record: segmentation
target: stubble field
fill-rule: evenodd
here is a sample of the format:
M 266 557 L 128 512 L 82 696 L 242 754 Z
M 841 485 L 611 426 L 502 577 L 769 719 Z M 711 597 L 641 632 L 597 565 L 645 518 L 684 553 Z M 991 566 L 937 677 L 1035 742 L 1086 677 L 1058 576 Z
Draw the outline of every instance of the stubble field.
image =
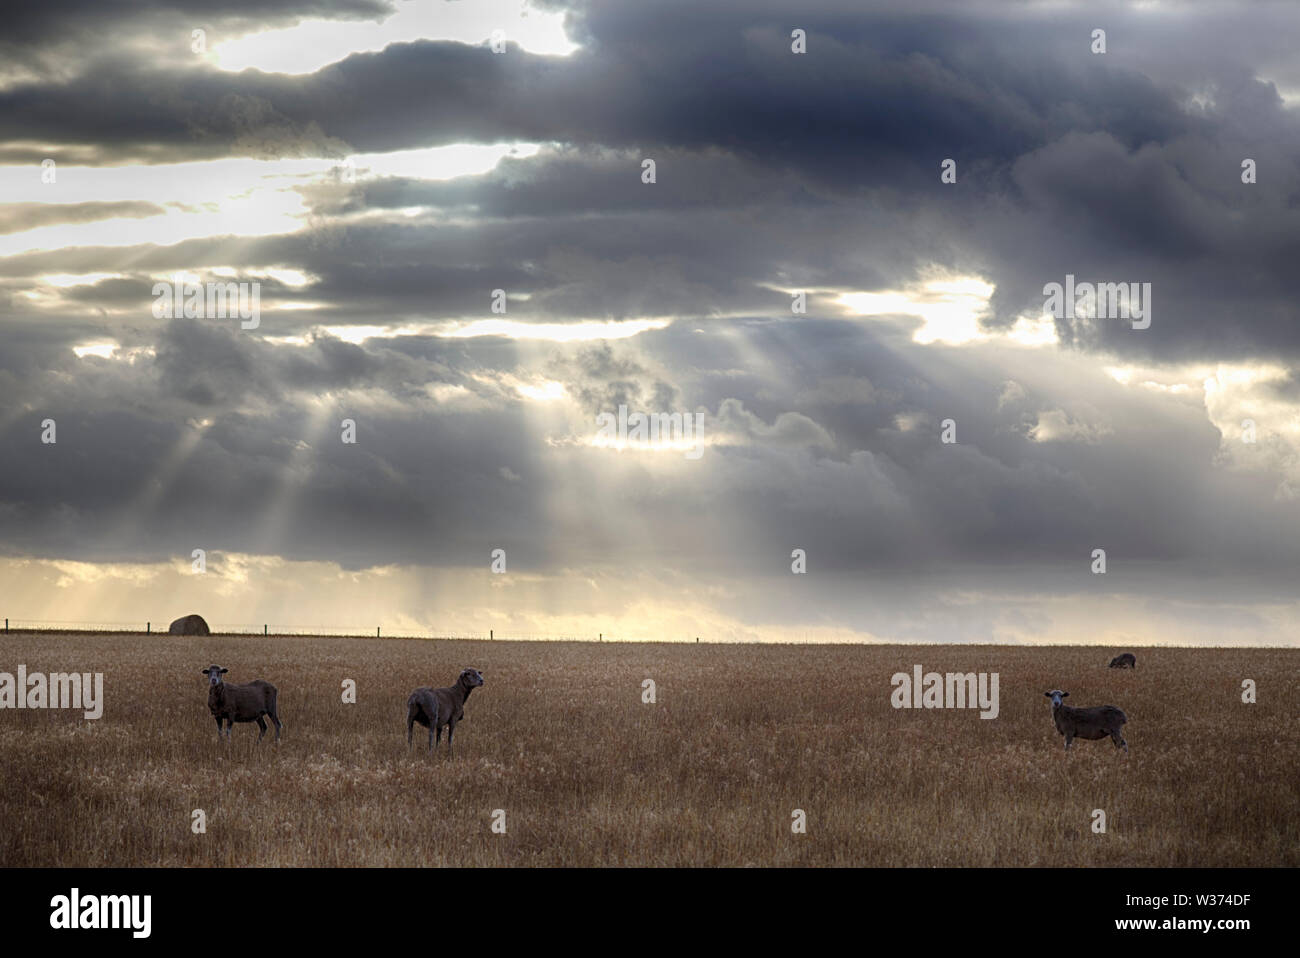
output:
M 1300 866 L 1300 650 L 1137 649 L 1137 671 L 1109 670 L 1110 649 L 967 646 L 763 646 L 33 634 L 0 636 L 0 672 L 105 672 L 103 719 L 87 722 L 77 710 L 0 710 L 0 866 L 501 866 Z M 233 683 L 261 677 L 277 685 L 284 740 L 255 746 L 256 724 L 235 725 L 230 748 L 218 741 L 200 670 L 212 662 L 228 667 Z M 482 669 L 487 684 L 470 697 L 452 758 L 406 744 L 405 698 L 416 685 L 449 685 L 466 665 Z M 983 721 L 976 710 L 893 709 L 890 676 L 918 664 L 928 672 L 999 672 L 1000 715 Z M 1072 705 L 1116 704 L 1128 713 L 1129 756 L 1106 741 L 1078 741 L 1066 755 L 1043 691 L 1068 689 Z M 1241 681 L 1257 682 L 1258 703 L 1242 704 Z M 356 680 L 357 703 L 342 703 L 343 680 Z M 791 833 L 794 809 L 806 813 L 807 834 Z M 206 833 L 190 829 L 195 808 L 206 813 Z M 642 703 L 646 678 L 655 680 L 656 703 Z M 1106 833 L 1093 832 L 1095 808 L 1106 812 Z M 504 810 L 504 835 L 491 830 L 497 810 Z

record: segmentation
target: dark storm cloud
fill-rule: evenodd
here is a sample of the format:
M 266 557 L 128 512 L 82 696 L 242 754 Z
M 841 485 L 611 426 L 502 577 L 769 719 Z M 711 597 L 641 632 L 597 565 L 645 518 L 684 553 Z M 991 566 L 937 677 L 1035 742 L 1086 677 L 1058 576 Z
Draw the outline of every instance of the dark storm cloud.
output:
M 635 408 L 706 408 L 709 435 L 720 441 L 670 483 L 653 479 L 656 464 L 576 445 L 560 459 L 546 437 L 591 437 L 593 416 L 538 431 L 534 410 L 491 380 L 530 369 L 509 352 L 414 338 L 355 346 L 322 337 L 305 347 L 275 346 L 231 328 L 181 319 L 165 326 L 156 357 L 130 365 L 32 345 L 24 353 L 45 358 L 26 371 L 25 411 L 1 430 L 6 448 L 24 449 L 24 468 L 0 475 L 0 500 L 24 505 L 6 519 L 7 549 L 57 555 L 65 551 L 131 559 L 183 554 L 195 546 L 339 561 L 349 568 L 391 561 L 455 565 L 498 545 L 511 549 L 520 570 L 620 560 L 616 544 L 635 538 L 640 562 L 672 561 L 680 571 L 777 576 L 794 546 L 806 548 L 827 575 L 921 573 L 941 562 L 993 568 L 1015 562 L 1085 567 L 1093 547 L 1104 542 L 1118 571 L 1143 561 L 1193 567 L 1222 563 L 1270 578 L 1297 561 L 1295 510 L 1259 509 L 1250 478 L 1206 473 L 1220 438 L 1192 403 L 1153 403 L 1103 376 L 1072 377 L 1069 359 L 1024 355 L 956 366 L 961 350 L 916 347 L 902 325 L 718 323 L 706 334 L 675 326 L 631 344 L 548 346 L 546 368 L 592 411 L 628 402 Z M 1039 442 L 1026 433 L 1024 414 L 1063 406 L 1109 431 L 1105 443 Z M 146 514 L 130 512 L 184 432 L 199 417 L 213 422 Z M 557 521 L 545 505 L 557 494 L 598 511 L 602 521 Z M 959 445 L 934 441 L 945 410 L 958 410 Z M 59 422 L 59 446 L 41 447 L 39 422 L 48 415 Z M 601 503 L 635 494 L 637 510 L 605 514 Z M 1019 400 L 999 405 L 1008 375 L 1024 381 Z M 358 422 L 358 445 L 339 442 L 342 417 Z M 462 388 L 463 399 L 430 400 L 429 386 Z M 807 383 L 837 382 L 836 394 L 818 395 Z M 846 403 L 853 381 L 870 386 Z
M 321 302 L 328 308 L 299 316 L 264 316 L 264 333 L 283 334 L 317 323 L 396 321 L 413 318 L 490 317 L 491 290 L 507 290 L 509 318 L 543 320 L 672 315 L 701 316 L 714 312 L 789 310 L 789 295 L 762 286 L 791 271 L 784 263 L 790 237 L 804 234 L 827 255 L 792 272 L 797 278 L 857 286 L 883 284 L 882 269 L 894 264 L 905 270 L 910 261 L 893 249 L 873 268 L 859 266 L 861 253 L 831 250 L 833 232 L 842 237 L 866 231 L 860 218 L 840 229 L 812 215 L 771 218 L 758 211 L 744 216 L 750 228 L 737 235 L 736 218 L 725 211 L 706 209 L 647 221 L 630 214 L 593 219 L 577 215 L 465 224 L 357 223 L 336 231 L 261 238 L 205 237 L 168 246 L 98 247 L 20 254 L 0 260 L 0 276 L 33 285 L 41 274 L 112 272 L 127 262 L 137 274 L 64 290 L 64 299 L 121 308 L 125 314 L 147 319 L 153 298 L 151 274 L 169 276 L 180 270 L 199 272 L 232 263 L 300 268 L 318 279 L 309 286 L 294 288 L 261 278 L 263 300 Z
M 475 382 L 476 365 L 461 347 L 447 346 L 457 360 L 457 372 L 432 358 L 318 338 L 305 347 L 276 346 L 213 324 L 178 319 L 164 326 L 155 356 L 126 361 L 74 357 L 70 346 L 5 327 L 6 341 L 23 347 L 22 388 L 9 389 L 11 370 L 0 366 L 0 396 L 16 401 L 0 424 L 0 442 L 24 454 L 24 467 L 0 477 L 0 502 L 15 504 L 5 513 L 6 552 L 140 560 L 187 553 L 198 539 L 221 551 L 276 551 L 286 556 L 334 559 L 349 567 L 392 561 L 456 564 L 469 537 L 491 530 L 498 537 L 541 539 L 532 502 L 505 511 L 482 496 L 499 484 L 507 501 L 527 494 L 506 486 L 501 466 L 528 473 L 519 452 L 533 444 L 518 413 L 518 398 Z M 467 415 L 420 397 L 426 385 L 451 380 L 476 390 L 483 398 Z M 211 424 L 154 497 L 148 493 L 183 436 L 201 419 Z M 311 476 L 285 503 L 283 515 L 272 508 L 297 467 Z M 359 421 L 358 446 L 343 445 L 339 423 L 347 416 Z M 40 423 L 48 418 L 57 422 L 58 443 L 42 445 Z M 268 539 L 268 523 L 283 517 L 282 538 Z M 372 406 L 366 390 L 381 392 L 393 402 Z M 137 515 L 132 506 L 144 499 L 151 507 Z M 304 394 L 318 398 L 304 407 L 299 401 Z M 537 548 L 520 546 L 521 558 Z
M 722 12 L 693 4 L 605 8 L 587 17 L 600 26 L 589 48 L 562 59 L 441 41 L 417 41 L 351 57 L 304 77 L 200 68 L 155 70 L 119 59 L 99 62 L 66 83 L 15 88 L 0 95 L 5 117 L 0 134 L 60 142 L 71 131 L 119 149 L 162 144 L 211 156 L 239 150 L 241 141 L 265 129 L 268 141 L 314 129 L 363 153 L 458 142 L 520 139 L 624 147 L 722 148 L 775 166 L 790 165 L 842 185 L 928 183 L 935 153 L 1003 163 L 1070 130 L 1108 129 L 1132 147 L 1151 138 L 1168 139 L 1190 126 L 1167 91 L 1142 74 L 1059 54 L 1070 42 L 1067 23 L 994 24 L 958 14 L 948 26 L 898 26 L 898 14 L 802 9 L 798 18 L 813 34 L 814 53 L 791 56 L 787 10 Z M 1014 67 L 996 57 L 971 55 L 1014 47 L 1020 52 Z
M 169 24 L 178 21 L 204 26 L 215 22 L 232 21 L 265 26 L 290 24 L 302 18 L 375 19 L 391 14 L 395 4 L 378 0 L 61 0 L 57 3 L 18 4 L 6 11 L 4 35 L 0 39 L 0 49 L 17 55 L 48 45 L 62 45 L 71 39 L 87 41 L 89 54 L 107 35 L 146 31 L 162 22 Z
M 497 219 L 470 229 L 420 224 L 432 249 L 444 235 L 459 248 L 495 249 L 535 262 L 551 254 L 570 275 L 545 279 L 506 275 L 491 285 L 546 291 L 528 309 L 562 316 L 645 311 L 762 310 L 763 298 L 746 282 L 790 278 L 875 288 L 882 281 L 865 266 L 852 275 L 809 275 L 822 229 L 845 240 L 855 218 L 897 211 L 888 246 L 903 249 L 886 274 L 912 273 L 926 259 L 985 275 L 997 284 L 994 324 L 1042 306 L 1044 284 L 1065 278 L 1152 282 L 1159 319 L 1138 336 L 1114 323 L 1060 329 L 1076 345 L 1154 356 L 1242 356 L 1297 347 L 1289 274 L 1297 250 L 1300 125 L 1252 65 L 1232 59 L 1256 48 L 1272 58 L 1279 11 L 1267 8 L 1235 26 L 1213 7 L 1160 26 L 1207 56 L 1199 77 L 1164 62 L 1165 40 L 1153 21 L 1121 8 L 1107 9 L 1112 51 L 1100 57 L 1087 52 L 1093 14 L 1011 16 L 1005 7 L 939 8 L 944 17 L 825 3 L 799 9 L 797 21 L 811 35 L 808 55 L 790 55 L 788 8 L 771 3 L 724 8 L 673 3 L 643 8 L 598 3 L 575 7 L 569 25 L 587 46 L 567 59 L 425 40 L 354 56 L 306 77 L 186 70 L 166 81 L 124 61 L 101 62 L 67 83 L 15 88 L 0 94 L 0 136 L 99 142 L 115 151 L 174 149 L 189 155 L 328 155 L 478 140 L 526 139 L 571 145 L 472 182 L 383 181 L 361 185 L 341 201 L 317 197 L 324 213 L 419 205 Z M 509 269 L 499 259 L 429 285 L 434 311 L 466 308 L 454 287 Z M 666 214 L 704 209 L 722 214 L 684 249 Z M 342 268 L 320 290 L 331 298 L 366 285 Z M 660 182 L 647 190 L 637 177 L 640 155 L 656 155 Z M 735 208 L 762 210 L 759 236 L 736 240 L 754 224 L 727 218 Z M 958 159 L 959 185 L 939 184 L 938 160 Z M 1261 165 L 1258 185 L 1240 183 L 1240 161 L 1248 155 Z M 403 225 L 376 243 L 403 259 Z M 543 219 L 547 250 L 529 238 L 526 218 Z M 408 285 L 398 268 L 381 282 L 398 297 Z M 1192 109 L 1185 100 L 1207 89 L 1213 105 Z M 1228 50 L 1213 29 L 1236 31 L 1238 44 Z M 567 236 L 564 216 L 582 231 Z M 1225 325 L 1229 310 L 1248 317 Z M 616 214 L 641 214 L 634 226 Z
M 788 577 L 791 548 L 806 548 L 819 577 L 804 600 L 762 604 L 763 616 L 817 616 L 825 585 L 955 569 L 987 584 L 999 570 L 1078 570 L 1033 588 L 1090 594 L 1136 578 L 1136 567 L 1247 572 L 1280 588 L 1299 559 L 1300 517 L 1273 475 L 1216 468 L 1223 441 L 1203 402 L 1120 384 L 1101 370 L 1118 354 L 1161 361 L 1292 360 L 1300 343 L 1293 275 L 1300 225 L 1300 126 L 1272 83 L 1295 78 L 1278 39 L 1297 23 L 1284 8 L 1189 7 L 1150 18 L 1114 5 L 1054 12 L 1035 5 L 743 4 L 575 5 L 568 26 L 583 49 L 566 59 L 422 40 L 352 57 L 305 77 L 163 68 L 121 58 L 91 60 L 83 71 L 0 89 L 0 155 L 31 161 L 43 141 L 113 158 L 340 155 L 472 141 L 538 141 L 544 148 L 480 176 L 444 181 L 392 178 L 301 186 L 311 212 L 301 232 L 275 236 L 208 236 L 171 245 L 83 246 L 0 258 L 0 442 L 23 467 L 0 471 L 0 549 L 10 553 L 157 559 L 202 547 L 369 564 L 471 565 L 504 546 L 515 570 L 548 571 L 625 563 L 698 577 Z M 994 283 L 992 329 L 1042 309 L 1044 283 L 1065 280 L 1151 282 L 1154 322 L 1142 332 L 1115 321 L 1058 323 L 1064 348 L 1022 349 L 997 340 L 956 347 L 913 343 L 914 319 L 846 319 L 829 291 L 792 316 L 788 289 L 901 289 L 935 264 Z M 317 327 L 484 317 L 492 288 L 511 294 L 507 318 L 524 322 L 672 316 L 670 327 L 600 344 L 407 335 L 348 344 Z M 300 268 L 314 279 L 301 289 L 264 278 L 261 326 L 151 318 L 151 276 L 231 266 Z M 706 412 L 710 444 L 698 464 L 589 447 L 596 415 L 618 408 Z M 61 290 L 56 306 L 31 304 L 42 274 L 97 272 L 123 276 Z M 74 357 L 72 347 L 108 337 L 133 358 Z M 564 403 L 525 401 L 516 384 L 562 383 Z M 15 229 L 58 221 L 60 206 L 21 207 Z M 1108 580 L 1086 573 L 1092 548 L 1106 546 L 1117 574 Z M 1087 36 L 1104 14 L 1111 52 L 1090 55 Z M 839 593 L 844 617 L 870 623 L 866 600 Z M 157 489 L 159 467 L 191 435 L 192 449 Z M 58 419 L 60 444 L 40 447 L 39 422 Z M 789 30 L 808 29 L 809 54 L 790 55 Z M 1242 158 L 1259 161 L 1259 184 L 1240 183 Z M 958 184 L 940 184 L 939 162 L 957 159 Z M 957 419 L 957 445 L 936 441 L 947 417 Z M 344 416 L 358 422 L 357 446 L 339 440 Z M 639 181 L 644 156 L 657 159 L 658 183 Z M 1295 373 L 1269 397 L 1295 402 Z M 109 204 L 81 204 L 77 216 L 96 218 Z M 744 619 L 746 598 L 719 602 Z
M 451 210 L 471 209 L 482 216 L 520 218 L 564 214 L 671 211 L 705 208 L 722 209 L 749 206 L 832 202 L 830 197 L 817 197 L 801 180 L 746 161 L 723 151 L 696 153 L 675 149 L 657 150 L 653 156 L 666 173 L 653 189 L 639 189 L 642 156 L 624 151 L 563 148 L 547 149 L 527 160 L 505 158 L 498 167 L 483 176 L 442 181 L 390 178 L 361 183 L 340 197 L 335 189 L 304 190 L 320 213 L 350 213 L 376 209 L 423 207 Z

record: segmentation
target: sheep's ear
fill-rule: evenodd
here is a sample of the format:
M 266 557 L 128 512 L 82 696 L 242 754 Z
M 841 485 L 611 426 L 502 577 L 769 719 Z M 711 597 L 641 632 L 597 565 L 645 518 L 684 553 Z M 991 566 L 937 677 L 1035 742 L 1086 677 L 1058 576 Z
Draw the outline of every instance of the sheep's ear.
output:
M 1062 697 L 1068 697 L 1070 693 L 1066 692 L 1062 692 Z
M 209 670 L 210 669 L 206 668 L 202 670 L 201 669 L 201 673 L 206 675 L 209 674 Z
M 222 667 L 220 671 L 222 675 L 223 674 L 228 673 L 230 669 Z
M 1047 697 L 1051 698 L 1051 692 L 1044 692 L 1043 694 Z

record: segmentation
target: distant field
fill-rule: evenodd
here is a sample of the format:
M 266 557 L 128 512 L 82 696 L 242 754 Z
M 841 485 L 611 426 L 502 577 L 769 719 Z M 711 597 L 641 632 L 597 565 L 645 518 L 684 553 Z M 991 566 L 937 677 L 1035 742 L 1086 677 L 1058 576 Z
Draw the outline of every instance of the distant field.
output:
M 483 865 L 1241 866 L 1300 866 L 1300 650 L 1137 649 L 1137 671 L 1108 670 L 1111 649 L 945 646 L 763 646 L 483 642 L 318 638 L 14 635 L 0 637 L 0 672 L 105 672 L 105 716 L 93 722 L 72 711 L 0 710 L 0 866 Z M 285 740 L 254 748 L 257 725 L 236 725 L 231 748 L 219 744 L 200 670 L 211 662 L 228 667 L 231 682 L 262 677 L 278 685 Z M 452 758 L 405 747 L 405 699 L 415 685 L 449 685 L 463 666 L 482 668 L 487 685 L 469 699 Z M 894 710 L 890 677 L 917 664 L 927 671 L 1000 673 L 1000 716 L 982 721 L 975 710 Z M 1066 755 L 1042 692 L 1066 688 L 1074 705 L 1115 703 L 1127 712 L 1128 757 L 1107 741 L 1078 741 Z M 1241 679 L 1257 681 L 1258 704 L 1241 704 Z M 792 809 L 805 810 L 808 834 L 791 834 Z M 357 705 L 340 702 L 345 677 L 357 681 Z M 206 810 L 207 834 L 191 833 L 191 811 Z M 492 810 L 505 809 L 505 835 L 490 831 Z M 657 683 L 657 704 L 641 703 L 645 678 Z M 1093 809 L 1107 812 L 1106 834 L 1091 831 Z

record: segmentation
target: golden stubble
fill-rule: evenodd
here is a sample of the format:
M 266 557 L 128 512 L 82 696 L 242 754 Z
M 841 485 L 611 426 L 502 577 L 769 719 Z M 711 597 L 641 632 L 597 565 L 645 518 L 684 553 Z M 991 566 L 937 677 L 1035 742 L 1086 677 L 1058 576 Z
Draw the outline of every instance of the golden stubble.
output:
M 0 866 L 800 866 L 1300 866 L 1299 649 L 1137 649 L 1136 671 L 1109 670 L 1113 649 L 973 646 L 778 646 L 84 635 L 9 635 L 0 640 L 0 670 L 105 672 L 104 716 L 87 722 L 78 711 L 0 710 Z M 999 672 L 1000 716 L 983 721 L 976 710 L 895 710 L 889 677 L 920 663 L 926 671 Z M 230 748 L 219 742 L 200 670 L 212 662 L 227 666 L 229 681 L 269 680 L 278 687 L 284 742 L 255 746 L 256 724 L 236 725 Z M 422 728 L 406 750 L 406 697 L 418 685 L 449 685 L 466 665 L 482 669 L 487 683 L 470 697 L 453 756 L 426 753 Z M 1074 705 L 1117 704 L 1127 712 L 1128 757 L 1107 741 L 1080 741 L 1066 755 L 1043 691 L 1066 688 Z M 1241 703 L 1243 678 L 1257 681 L 1258 704 Z M 806 812 L 807 834 L 791 834 L 792 810 Z M 357 704 L 342 703 L 343 680 L 357 682 Z M 206 813 L 206 834 L 191 832 L 193 809 Z M 1107 833 L 1092 832 L 1093 810 L 1106 811 Z M 505 835 L 490 830 L 495 809 L 505 809 Z M 646 678 L 656 682 L 656 704 L 642 703 Z

